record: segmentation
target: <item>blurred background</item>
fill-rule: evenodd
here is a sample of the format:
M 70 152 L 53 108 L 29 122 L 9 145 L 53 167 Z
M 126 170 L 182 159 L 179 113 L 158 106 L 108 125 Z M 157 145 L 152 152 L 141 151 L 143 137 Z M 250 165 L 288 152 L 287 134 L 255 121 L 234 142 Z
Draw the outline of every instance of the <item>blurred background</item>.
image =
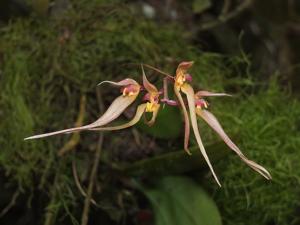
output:
M 299 101 L 300 87 L 300 2 L 296 0 L 190 0 L 186 1 L 170 0 L 128 1 L 110 0 L 0 0 L 0 219 L 0 223 L 21 225 L 34 224 L 77 224 L 202 225 L 251 225 L 255 224 L 270 225 L 300 224 L 300 105 Z M 179 108 L 166 106 L 162 109 L 154 126 L 149 128 L 142 121 L 132 128 L 120 131 L 106 132 L 85 132 L 23 142 L 23 138 L 33 135 L 90 123 L 96 120 L 119 94 L 120 89 L 107 85 L 96 87 L 103 80 L 117 81 L 129 77 L 141 82 L 141 68 L 132 64 L 147 63 L 173 75 L 180 61 L 195 61 L 191 71 L 194 89 L 231 93 L 233 98 L 223 97 L 208 98 L 210 111 L 215 114 L 227 133 L 248 157 L 268 169 L 274 180 L 268 181 L 253 171 L 235 155 L 205 123 L 199 120 L 201 136 L 222 186 L 218 188 L 192 137 L 190 145 L 192 156 L 187 155 L 183 149 L 184 125 Z M 161 88 L 161 76 L 147 68 L 146 73 L 149 80 Z M 127 121 L 134 115 L 135 105 L 124 112 L 118 123 Z

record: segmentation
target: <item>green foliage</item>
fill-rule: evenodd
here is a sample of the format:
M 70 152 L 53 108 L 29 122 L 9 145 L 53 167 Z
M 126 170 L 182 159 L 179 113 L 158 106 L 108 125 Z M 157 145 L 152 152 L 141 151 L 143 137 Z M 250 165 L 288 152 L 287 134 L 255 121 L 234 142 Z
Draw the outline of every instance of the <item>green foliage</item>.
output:
M 179 25 L 171 23 L 160 24 L 144 19 L 133 5 L 124 5 L 118 1 L 82 0 L 73 2 L 73 8 L 60 18 L 48 18 L 32 17 L 25 19 L 16 19 L 0 29 L 0 86 L 1 90 L 0 103 L 0 160 L 1 168 L 9 178 L 9 183 L 17 185 L 23 192 L 30 193 L 37 189 L 45 193 L 45 199 L 50 201 L 41 203 L 40 208 L 47 208 L 55 211 L 57 219 L 64 218 L 66 214 L 76 223 L 75 213 L 81 196 L 75 187 L 71 170 L 71 157 L 57 158 L 56 153 L 68 139 L 67 135 L 41 140 L 24 142 L 23 138 L 30 135 L 72 126 L 77 118 L 80 95 L 88 95 L 86 123 L 93 121 L 99 116 L 95 93 L 96 84 L 104 80 L 118 80 L 130 76 L 140 81 L 140 68 L 123 64 L 144 62 L 158 67 L 172 74 L 178 62 L 184 60 L 195 60 L 195 65 L 191 71 L 196 88 L 214 91 L 226 91 L 240 94 L 232 98 L 210 98 L 210 109 L 219 119 L 230 136 L 237 134 L 233 139 L 250 158 L 265 166 L 273 176 L 273 181 L 267 182 L 252 171 L 233 154 L 215 162 L 216 172 L 220 176 L 223 186 L 220 190 L 210 177 L 204 180 L 201 176 L 202 184 L 212 191 L 225 224 L 293 224 L 297 222 L 295 213 L 299 205 L 299 182 L 300 170 L 298 161 L 300 145 L 299 125 L 300 103 L 279 88 L 279 82 L 271 79 L 268 86 L 260 80 L 250 80 L 249 61 L 244 58 L 229 58 L 216 54 L 199 52 L 183 38 L 182 34 L 188 32 Z M 167 116 L 167 108 L 162 111 L 157 125 L 147 131 L 149 135 L 161 138 L 177 138 L 181 123 L 168 126 L 174 120 L 180 120 L 179 111 L 173 107 L 174 112 Z M 90 155 L 88 149 L 94 149 L 95 133 L 83 134 L 81 135 L 80 150 L 86 155 Z M 206 147 L 220 139 L 201 121 L 200 130 Z M 122 187 L 110 185 L 110 176 L 105 169 L 103 183 L 111 193 L 104 196 L 119 196 Z M 102 92 L 106 107 L 119 91 L 103 85 Z M 122 142 L 123 136 L 106 135 L 107 141 L 118 147 L 118 143 Z M 157 77 L 152 71 L 146 70 L 147 76 L 151 79 Z M 77 154 L 73 157 L 79 164 L 83 155 Z M 166 152 L 170 151 L 169 145 L 159 144 Z M 189 199 L 197 198 L 198 193 L 194 193 Z M 113 151 L 102 151 L 109 156 Z M 82 168 L 88 168 L 86 161 Z M 122 151 L 130 151 L 127 146 Z M 107 200 L 112 205 L 113 198 Z M 210 155 L 217 155 L 210 150 Z M 107 156 L 108 160 L 116 158 Z M 230 151 L 224 144 L 224 149 Z M 165 183 L 160 184 L 164 189 Z M 108 165 L 115 162 L 108 161 Z
M 181 134 L 181 130 L 183 129 L 180 112 L 177 107 L 172 107 L 166 106 L 165 108 L 161 108 L 154 125 L 150 127 L 148 126 L 142 121 L 138 124 L 137 125 L 141 130 L 142 131 L 154 137 L 156 137 L 164 139 L 169 139 L 176 138 Z
M 214 197 L 221 211 L 222 216 L 226 224 L 296 224 L 299 222 L 296 216 L 296 210 L 299 206 L 298 196 L 300 195 L 299 184 L 300 170 L 298 161 L 299 157 L 300 139 L 299 127 L 300 103 L 278 87 L 277 79 L 272 79 L 267 88 L 260 90 L 257 94 L 244 98 L 237 104 L 232 101 L 225 104 L 215 105 L 213 110 L 227 129 L 224 129 L 231 133 L 239 130 L 239 136 L 236 142 L 248 157 L 265 166 L 271 173 L 274 179 L 269 182 L 264 180 L 252 171 L 233 154 L 231 157 L 222 159 L 216 163 L 216 172 L 220 175 L 223 186 L 220 190 L 213 183 L 209 182 L 209 188 L 214 188 Z
M 184 41 L 174 37 L 177 29 L 175 25 L 168 27 L 160 27 L 160 32 L 155 32 L 158 28 L 155 24 L 142 19 L 136 22 L 137 15 L 123 5 L 99 5 L 96 0 L 94 4 L 86 4 L 82 0 L 74 5 L 74 11 L 69 12 L 70 19 L 57 20 L 53 19 L 47 20 L 24 19 L 15 21 L 0 30 L 1 36 L 0 40 L 1 52 L 4 56 L 4 62 L 1 66 L 2 75 L 1 80 L 1 113 L 4 119 L 1 123 L 1 146 L 4 146 L 1 152 L 2 165 L 14 168 L 13 175 L 18 176 L 20 164 L 25 160 L 27 169 L 29 160 L 33 165 L 30 169 L 34 169 L 34 161 L 46 165 L 49 160 L 48 154 L 52 151 L 54 146 L 45 145 L 50 141 L 23 142 L 23 138 L 36 132 L 59 129 L 73 124 L 77 115 L 79 98 L 81 93 L 93 93 L 99 81 L 111 79 L 116 80 L 129 76 L 139 77 L 137 72 L 139 68 L 121 66 L 126 62 L 146 62 L 154 65 L 161 61 L 162 56 L 177 55 L 183 52 L 180 46 L 184 46 Z M 63 32 L 70 32 L 70 37 L 62 41 Z M 58 137 L 49 142 L 61 145 L 56 139 L 67 139 Z M 94 100 L 88 100 L 91 107 L 95 105 Z M 22 154 L 25 159 L 21 159 L 14 154 Z M 18 162 L 13 162 L 7 158 L 17 158 Z M 114 90 L 103 92 L 115 95 Z M 178 48 L 168 48 L 172 44 Z M 160 42 L 164 48 L 155 44 Z M 108 86 L 105 90 L 112 90 Z M 63 121 L 61 115 L 65 115 Z M 28 176 L 31 172 L 28 168 Z M 25 180 L 30 180 L 27 176 Z
M 221 225 L 221 218 L 216 205 L 200 186 L 191 179 L 186 177 L 176 177 L 165 177 L 155 182 L 155 187 L 141 188 L 151 202 L 154 211 L 155 223 L 157 225 L 179 225 L 183 224 L 188 225 Z

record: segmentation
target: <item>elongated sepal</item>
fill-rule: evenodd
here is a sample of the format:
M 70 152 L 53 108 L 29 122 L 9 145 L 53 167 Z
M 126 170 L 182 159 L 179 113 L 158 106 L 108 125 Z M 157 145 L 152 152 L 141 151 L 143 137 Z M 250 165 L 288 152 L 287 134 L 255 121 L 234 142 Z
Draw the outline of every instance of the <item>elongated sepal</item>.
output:
M 191 153 L 188 148 L 190 133 L 190 125 L 188 113 L 182 97 L 179 91 L 175 85 L 174 88 L 174 92 L 178 100 L 180 106 L 182 110 L 184 117 L 185 132 L 184 133 L 184 149 L 190 156 L 191 154 Z
M 196 116 L 195 102 L 194 95 L 194 91 L 192 87 L 188 84 L 186 83 L 182 86 L 181 90 L 185 93 L 187 97 L 190 114 L 190 117 L 193 130 L 194 134 L 200 150 L 210 169 L 218 185 L 221 187 L 221 185 L 216 174 L 215 173 L 213 168 L 208 157 L 205 149 L 202 142 L 199 131 Z
M 84 126 L 73 128 L 66 129 L 58 131 L 42 134 L 36 135 L 29 137 L 28 137 L 23 140 L 35 139 L 42 138 L 55 135 L 67 133 L 71 133 L 90 129 L 105 125 L 109 123 L 120 116 L 125 110 L 126 108 L 134 102 L 137 97 L 137 95 L 128 96 L 124 96 L 122 95 L 120 96 L 114 100 L 107 110 L 99 119 L 92 123 Z
M 146 90 L 151 94 L 158 94 L 158 90 L 154 85 L 149 82 L 145 74 L 144 70 L 143 65 L 141 65 L 142 71 L 143 81 L 143 85 Z
M 108 131 L 119 130 L 131 127 L 132 126 L 139 122 L 139 121 L 144 113 L 145 112 L 146 104 L 142 104 L 138 106 L 137 109 L 135 116 L 132 119 L 132 120 L 127 123 L 118 126 L 104 127 L 92 128 L 88 130 L 99 131 Z
M 217 93 L 208 91 L 204 91 L 205 90 L 201 91 L 198 91 L 195 95 L 196 98 L 207 97 L 222 96 L 232 96 L 232 95 L 224 93 Z
M 270 174 L 265 168 L 258 164 L 253 161 L 249 160 L 241 151 L 232 141 L 225 132 L 219 122 L 213 114 L 206 110 L 202 110 L 198 109 L 196 112 L 198 116 L 200 116 L 203 120 L 207 122 L 207 123 L 222 139 L 228 146 L 231 149 L 249 166 L 254 170 L 259 173 L 268 180 L 272 178 Z
M 98 86 L 103 85 L 101 84 L 107 83 L 113 85 L 123 87 L 121 86 L 135 85 L 139 86 L 139 84 L 134 80 L 130 78 L 127 78 L 118 82 L 110 81 L 103 81 L 98 84 Z

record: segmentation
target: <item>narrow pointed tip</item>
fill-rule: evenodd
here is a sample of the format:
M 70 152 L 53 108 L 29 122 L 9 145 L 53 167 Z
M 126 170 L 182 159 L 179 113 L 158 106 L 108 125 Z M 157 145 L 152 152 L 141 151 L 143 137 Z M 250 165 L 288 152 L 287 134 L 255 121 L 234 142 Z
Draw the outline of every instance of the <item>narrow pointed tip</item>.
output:
M 264 167 L 264 170 L 261 170 L 261 174 L 268 180 L 272 180 L 272 177 L 270 173 L 269 174 L 269 170 L 268 172 Z
M 218 178 L 215 173 L 212 169 L 211 167 L 211 171 L 214 178 L 219 187 L 221 188 L 222 186 Z
M 209 164 L 210 169 L 215 180 L 219 187 L 221 188 L 222 186 L 218 178 L 213 169 L 211 165 Z
M 35 135 L 33 136 L 27 137 L 23 139 L 25 141 L 39 138 L 39 135 Z
M 33 136 L 27 137 L 22 140 L 26 141 L 28 140 L 37 139 L 43 137 L 42 135 L 35 135 Z
M 106 81 L 103 81 L 99 83 L 98 82 L 97 86 L 103 85 L 102 84 Z
M 184 148 L 185 151 L 190 157 L 192 154 L 188 148 Z
M 273 179 L 270 173 L 268 172 L 265 176 L 266 179 L 268 180 L 272 180 Z

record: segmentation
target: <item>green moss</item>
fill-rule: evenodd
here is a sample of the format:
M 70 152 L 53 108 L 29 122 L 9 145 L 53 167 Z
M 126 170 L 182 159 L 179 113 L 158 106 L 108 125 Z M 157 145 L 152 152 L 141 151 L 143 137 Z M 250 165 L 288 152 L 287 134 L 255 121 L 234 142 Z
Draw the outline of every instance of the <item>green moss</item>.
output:
M 76 224 L 78 206 L 82 199 L 75 186 L 72 175 L 71 166 L 72 155 L 57 159 L 56 153 L 68 139 L 67 135 L 49 139 L 23 142 L 23 138 L 32 134 L 61 129 L 73 125 L 78 113 L 80 96 L 85 93 L 88 98 L 86 123 L 91 122 L 98 117 L 98 107 L 95 94 L 96 84 L 103 80 L 118 80 L 128 76 L 140 79 L 139 68 L 123 64 L 142 62 L 157 66 L 172 73 L 180 60 L 195 60 L 195 66 L 191 71 L 194 76 L 194 82 L 199 83 L 198 88 L 217 91 L 226 91 L 242 94 L 231 99 L 217 98 L 211 101 L 211 111 L 216 114 L 229 134 L 239 134 L 234 140 L 249 157 L 268 168 L 275 179 L 271 182 L 267 182 L 248 168 L 235 156 L 225 158 L 216 164 L 216 169 L 223 183 L 223 188 L 214 190 L 214 197 L 222 212 L 222 217 L 226 224 L 292 224 L 298 203 L 299 167 L 298 163 L 300 142 L 299 127 L 300 104 L 278 88 L 278 82 L 271 81 L 267 88 L 257 87 L 258 82 L 251 80 L 247 69 L 248 61 L 241 61 L 212 54 L 198 52 L 183 36 L 186 32 L 181 25 L 170 23 L 160 24 L 144 19 L 133 5 L 124 5 L 117 1 L 92 1 L 83 0 L 74 2 L 72 10 L 59 19 L 32 17 L 20 20 L 16 19 L 0 29 L 0 55 L 4 56 L 0 67 L 1 73 L 0 122 L 0 162 L 11 183 L 17 184 L 22 191 L 31 191 L 37 187 L 45 193 L 47 201 L 41 203 L 41 207 L 54 209 L 57 215 L 56 219 L 63 218 L 67 214 L 72 222 Z M 93 149 L 97 134 L 82 135 L 80 149 L 87 155 L 93 155 L 86 150 Z M 117 95 L 117 91 L 106 86 L 102 91 L 106 105 Z M 118 188 L 111 190 L 109 174 L 101 177 L 102 184 L 116 196 L 122 191 Z M 202 133 L 206 143 L 216 142 L 216 137 L 207 126 Z M 114 137 L 108 134 L 105 138 L 118 147 L 118 140 L 124 137 Z M 75 158 L 80 167 L 90 167 L 79 160 L 82 155 L 76 153 Z M 206 185 L 213 190 L 216 185 L 207 181 Z M 148 71 L 149 77 L 154 75 Z M 68 38 L 63 39 L 64 33 Z

